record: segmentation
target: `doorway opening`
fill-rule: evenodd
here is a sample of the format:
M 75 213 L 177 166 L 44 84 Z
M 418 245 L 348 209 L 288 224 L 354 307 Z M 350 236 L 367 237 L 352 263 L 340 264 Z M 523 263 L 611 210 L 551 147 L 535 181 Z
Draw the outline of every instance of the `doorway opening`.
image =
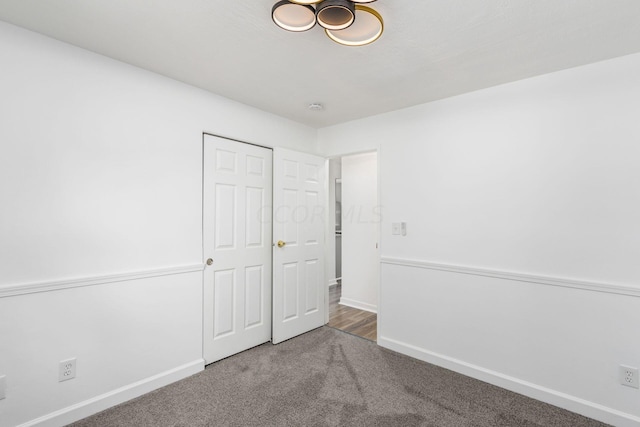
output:
M 329 209 L 336 215 L 330 215 L 329 234 L 334 237 L 329 239 L 327 260 L 329 271 L 329 326 L 373 341 L 377 340 L 377 321 L 379 278 L 379 230 L 381 219 L 381 212 L 378 202 L 378 165 L 377 152 L 370 152 L 329 159 Z

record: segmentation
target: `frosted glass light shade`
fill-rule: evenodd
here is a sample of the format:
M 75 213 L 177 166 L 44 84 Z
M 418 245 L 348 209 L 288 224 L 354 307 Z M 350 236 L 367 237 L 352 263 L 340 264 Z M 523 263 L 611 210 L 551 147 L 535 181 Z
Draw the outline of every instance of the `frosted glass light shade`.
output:
M 335 30 L 341 30 L 346 28 L 353 24 L 355 17 L 355 5 L 353 2 L 346 0 L 323 0 L 317 7 L 317 23 L 326 29 Z
M 356 11 L 355 22 L 348 28 L 340 30 L 325 29 L 327 36 L 337 43 L 349 46 L 363 46 L 374 42 L 381 36 L 384 30 L 384 23 L 381 15 L 373 9 L 366 6 L 356 5 L 355 7 Z
M 284 0 L 276 2 L 272 9 L 272 18 L 275 24 L 284 29 L 289 31 L 298 32 L 306 31 L 314 27 L 316 23 L 315 9 L 312 6 L 295 3 L 288 0 Z

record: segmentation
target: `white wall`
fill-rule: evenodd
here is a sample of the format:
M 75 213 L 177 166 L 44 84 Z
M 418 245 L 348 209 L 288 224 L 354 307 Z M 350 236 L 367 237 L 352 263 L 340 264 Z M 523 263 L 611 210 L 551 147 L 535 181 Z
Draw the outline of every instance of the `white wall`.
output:
M 0 375 L 7 374 L 7 398 L 0 401 L 0 426 L 12 426 L 42 417 L 57 425 L 122 399 L 202 369 L 202 241 L 201 230 L 202 132 L 207 132 L 268 146 L 281 146 L 308 152 L 313 151 L 317 131 L 171 80 L 0 22 L 0 145 Z M 77 356 L 77 379 L 58 384 L 58 361 Z M 67 287 L 63 290 L 31 293 L 35 289 Z
M 640 217 L 640 121 L 640 55 L 634 55 L 551 74 L 320 130 L 319 149 L 332 156 L 375 148 L 379 150 L 383 215 L 381 242 L 382 269 L 379 326 L 380 344 L 618 425 L 636 425 L 640 420 L 640 391 L 618 385 L 618 364 L 640 366 L 640 340 L 630 339 L 640 328 L 640 229 L 637 222 Z M 391 222 L 407 221 L 408 236 L 391 236 Z
M 342 288 L 340 304 L 346 305 L 369 311 L 376 312 L 378 305 L 379 267 L 378 240 L 380 220 L 380 210 L 378 204 L 378 195 L 377 152 L 346 156 L 342 158 Z

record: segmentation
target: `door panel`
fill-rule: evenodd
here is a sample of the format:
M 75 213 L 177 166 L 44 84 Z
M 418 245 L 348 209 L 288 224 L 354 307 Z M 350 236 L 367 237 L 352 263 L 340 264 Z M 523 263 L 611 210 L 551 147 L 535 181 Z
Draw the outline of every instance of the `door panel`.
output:
M 318 310 L 320 306 L 319 277 L 318 260 L 307 260 L 305 269 L 306 275 L 306 281 L 305 285 L 306 293 L 306 314 L 310 314 Z
M 215 184 L 215 195 L 216 199 L 215 203 L 216 209 L 214 221 L 216 225 L 214 238 L 216 242 L 215 248 L 219 250 L 226 249 L 233 249 L 235 246 L 235 234 L 236 230 L 235 223 L 236 214 L 235 210 L 236 204 L 236 185 Z
M 204 271 L 204 356 L 207 364 L 271 340 L 272 229 L 269 214 L 272 195 L 272 150 L 206 135 L 204 143 L 203 231 L 204 259 L 210 258 L 214 261 Z
M 234 332 L 234 328 L 235 306 L 234 302 L 235 276 L 235 270 L 227 270 L 225 271 L 218 271 L 214 272 L 214 310 L 215 316 L 213 325 L 214 327 L 214 338 L 219 338 Z
M 245 328 L 257 327 L 264 323 L 264 318 L 262 308 L 264 304 L 265 292 L 265 284 L 263 270 L 264 270 L 263 266 L 254 266 L 245 268 Z
M 247 187 L 246 192 L 246 209 L 247 213 L 246 220 L 246 235 L 245 244 L 247 248 L 264 247 L 264 230 L 265 226 L 270 226 L 270 224 L 265 224 L 261 216 L 261 212 L 266 206 L 264 198 L 264 188 L 257 188 Z M 270 206 L 270 200 L 268 204 Z
M 273 219 L 274 241 L 282 240 L 285 244 L 281 247 L 274 245 L 273 325 L 273 342 L 277 343 L 321 326 L 325 323 L 326 302 L 328 297 L 328 289 L 324 284 L 324 218 L 325 190 L 324 186 L 325 160 L 319 157 L 293 151 L 275 148 L 274 153 L 274 204 Z
M 298 311 L 298 279 L 298 269 L 297 263 L 290 263 L 282 265 L 283 277 L 283 298 L 284 302 L 283 311 L 283 320 L 288 321 L 297 317 Z

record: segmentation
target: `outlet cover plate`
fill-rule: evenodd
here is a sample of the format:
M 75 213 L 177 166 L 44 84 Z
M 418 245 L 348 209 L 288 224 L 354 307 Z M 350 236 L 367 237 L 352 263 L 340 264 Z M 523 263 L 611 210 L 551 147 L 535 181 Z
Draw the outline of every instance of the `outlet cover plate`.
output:
M 0 400 L 6 398 L 6 375 L 1 375 L 0 378 Z
M 60 360 L 59 369 L 59 382 L 69 380 L 75 378 L 76 374 L 76 358 L 73 358 L 61 361 Z
M 620 369 L 619 373 L 620 377 L 620 383 L 625 386 L 635 388 L 637 389 L 640 388 L 640 381 L 638 368 L 629 367 L 629 366 L 620 365 Z

